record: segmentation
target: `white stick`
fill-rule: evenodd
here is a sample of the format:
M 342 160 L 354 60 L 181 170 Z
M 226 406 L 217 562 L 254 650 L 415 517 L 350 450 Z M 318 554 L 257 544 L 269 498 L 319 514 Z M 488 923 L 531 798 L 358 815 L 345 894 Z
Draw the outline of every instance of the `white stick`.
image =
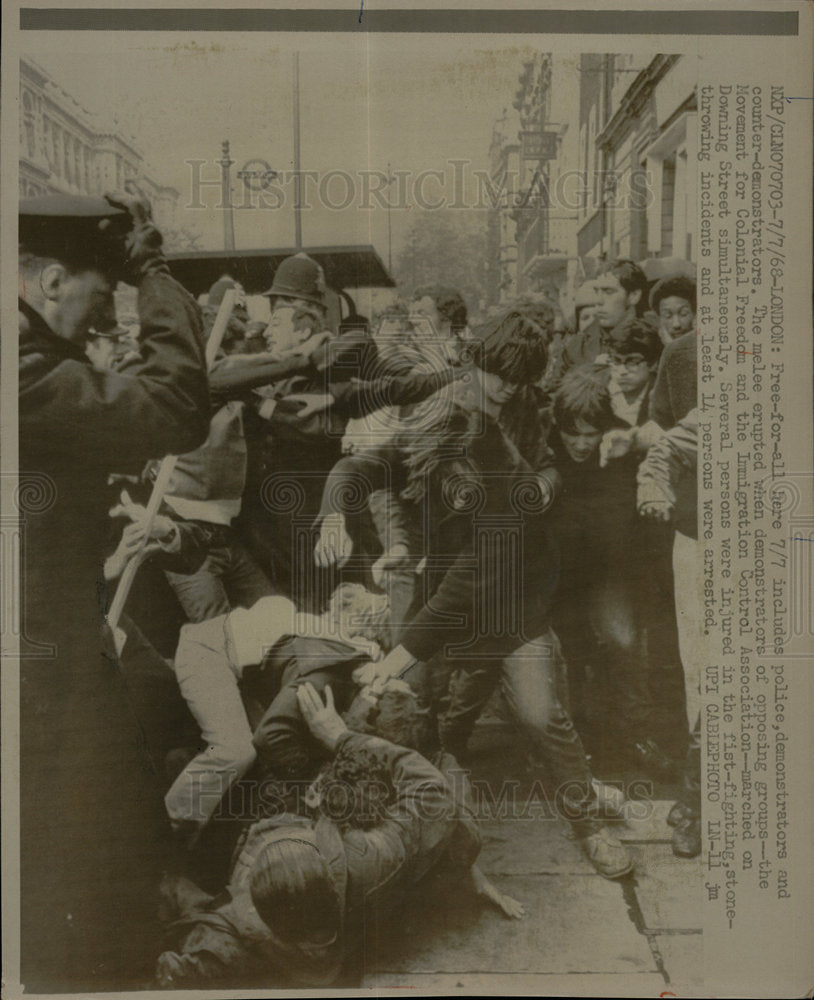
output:
M 145 513 L 145 528 L 141 543 L 128 562 L 121 576 L 107 617 L 108 623 L 112 631 L 116 629 L 141 561 L 142 551 L 147 543 L 153 523 L 170 482 L 177 460 L 177 456 L 165 456 L 160 465 Z M 236 294 L 234 289 L 228 289 L 225 294 L 206 344 L 205 356 L 207 371 L 211 368 L 224 336 L 234 305 Z

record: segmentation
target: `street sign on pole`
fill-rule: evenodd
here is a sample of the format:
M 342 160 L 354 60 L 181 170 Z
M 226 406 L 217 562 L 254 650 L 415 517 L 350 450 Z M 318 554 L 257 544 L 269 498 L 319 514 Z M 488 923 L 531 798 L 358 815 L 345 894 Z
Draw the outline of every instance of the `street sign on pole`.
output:
M 277 171 L 273 170 L 267 162 L 261 159 L 253 159 L 244 164 L 243 168 L 237 172 L 236 176 L 243 181 L 245 187 L 251 190 L 256 191 L 267 189 L 279 175 Z
M 521 135 L 521 154 L 523 159 L 532 160 L 546 160 L 555 159 L 557 155 L 557 146 L 558 132 L 524 131 Z

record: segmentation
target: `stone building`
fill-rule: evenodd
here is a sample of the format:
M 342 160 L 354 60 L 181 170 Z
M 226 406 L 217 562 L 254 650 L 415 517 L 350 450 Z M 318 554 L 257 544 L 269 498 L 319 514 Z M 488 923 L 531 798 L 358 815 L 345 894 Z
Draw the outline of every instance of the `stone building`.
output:
M 580 100 L 580 160 L 589 180 L 587 196 L 582 206 L 577 246 L 580 256 L 602 258 L 672 256 L 693 259 L 695 255 L 696 64 L 690 56 L 658 55 L 650 59 L 619 55 L 583 55 Z
M 600 261 L 616 257 L 645 258 L 674 256 L 692 260 L 695 254 L 696 63 L 691 57 L 675 55 L 637 56 L 618 54 L 586 54 L 571 57 L 538 52 L 522 61 L 514 100 L 515 120 L 505 114 L 495 127 L 491 148 L 493 188 L 505 177 L 516 177 L 516 187 L 492 205 L 492 276 L 488 287 L 490 303 L 503 302 L 518 294 L 541 292 L 569 316 L 576 287 L 594 274 Z
M 135 140 L 114 123 L 103 122 L 84 108 L 32 59 L 22 58 L 20 64 L 19 192 L 21 197 L 58 193 L 99 195 L 107 191 L 122 189 L 127 179 L 136 179 L 151 201 L 158 227 L 172 228 L 175 223 L 175 212 L 180 193 L 177 189 L 160 183 L 151 173 Z
M 514 219 L 512 213 L 518 189 L 520 164 L 519 117 L 505 109 L 503 115 L 494 125 L 490 150 L 489 191 L 490 199 L 489 208 L 487 258 L 488 264 L 486 298 L 489 304 L 503 303 L 517 295 L 517 248 Z

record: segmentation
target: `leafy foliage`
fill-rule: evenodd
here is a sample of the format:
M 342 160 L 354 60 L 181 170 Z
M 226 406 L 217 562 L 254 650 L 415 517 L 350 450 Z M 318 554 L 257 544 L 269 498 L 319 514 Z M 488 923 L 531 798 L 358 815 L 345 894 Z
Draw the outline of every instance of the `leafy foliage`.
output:
M 415 288 L 423 285 L 440 284 L 457 289 L 463 296 L 471 314 L 479 311 L 485 292 L 487 272 L 487 213 L 475 210 L 461 211 L 448 209 L 434 211 L 426 210 L 416 217 L 409 230 L 405 244 L 395 261 L 393 270 L 400 295 L 409 300 Z

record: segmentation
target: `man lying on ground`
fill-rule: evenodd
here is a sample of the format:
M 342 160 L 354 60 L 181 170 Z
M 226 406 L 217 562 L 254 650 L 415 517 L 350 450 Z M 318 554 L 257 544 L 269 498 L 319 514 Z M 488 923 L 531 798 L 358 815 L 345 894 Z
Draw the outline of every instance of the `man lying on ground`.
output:
M 332 756 L 310 798 L 311 817 L 283 813 L 253 824 L 235 851 L 229 884 L 218 897 L 209 896 L 184 878 L 165 879 L 163 892 L 176 950 L 167 950 L 157 959 L 156 988 L 215 986 L 327 987 L 336 981 L 349 954 L 374 944 L 365 935 L 402 901 L 407 890 L 440 864 L 470 870 L 475 890 L 499 906 L 509 917 L 522 917 L 523 906 L 498 892 L 473 865 L 480 848 L 479 835 L 459 781 L 451 779 L 416 752 L 375 736 L 351 732 L 336 711 L 329 686 L 324 701 L 307 681 L 296 689 L 299 705 L 310 732 Z
M 387 614 L 387 596 L 370 594 L 360 587 L 350 596 L 346 589 L 338 588 L 325 615 L 317 616 L 299 612 L 291 600 L 280 595 L 263 598 L 250 609 L 239 608 L 204 622 L 184 625 L 174 660 L 174 670 L 182 693 L 200 728 L 205 747 L 179 774 L 164 800 L 177 839 L 192 847 L 229 788 L 247 773 L 256 759 L 253 732 L 241 692 L 245 669 L 270 662 L 269 673 L 275 675 L 276 666 L 292 657 L 274 657 L 282 643 L 293 638 L 312 641 L 295 651 L 317 664 L 350 659 L 352 666 L 347 671 L 349 684 L 352 667 L 382 653 L 377 644 L 368 640 L 369 618 Z M 254 677 L 254 687 L 265 679 Z

